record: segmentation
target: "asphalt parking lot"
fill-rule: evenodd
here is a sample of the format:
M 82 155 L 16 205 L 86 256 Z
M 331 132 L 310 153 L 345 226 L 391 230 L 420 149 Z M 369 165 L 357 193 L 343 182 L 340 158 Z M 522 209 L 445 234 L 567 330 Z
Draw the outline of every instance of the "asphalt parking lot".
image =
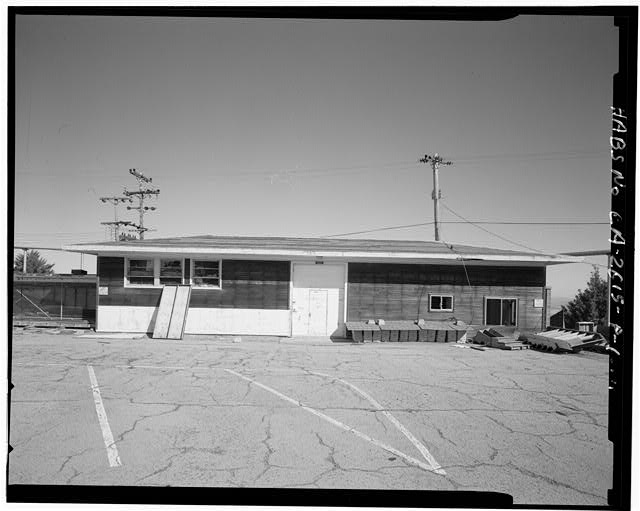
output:
M 510 493 L 516 504 L 565 505 L 605 505 L 612 478 L 612 447 L 607 438 L 607 356 L 593 353 L 563 355 L 533 351 L 472 350 L 444 343 L 335 343 L 322 339 L 247 338 L 188 336 L 181 342 L 147 339 L 82 338 L 71 332 L 25 332 L 13 334 L 10 436 L 9 484 L 111 485 L 446 490 L 480 490 Z

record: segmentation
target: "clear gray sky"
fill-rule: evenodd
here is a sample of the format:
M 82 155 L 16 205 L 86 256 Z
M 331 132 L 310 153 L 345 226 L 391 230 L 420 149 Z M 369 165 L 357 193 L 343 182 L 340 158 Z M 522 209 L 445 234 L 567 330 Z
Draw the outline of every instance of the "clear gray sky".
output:
M 18 16 L 16 31 L 16 161 L 15 220 L 16 242 L 56 247 L 68 243 L 105 240 L 103 221 L 113 220 L 113 207 L 99 203 L 98 196 L 117 195 L 136 184 L 127 169 L 134 167 L 151 177 L 162 191 L 145 225 L 157 229 L 146 237 L 210 234 L 239 235 L 321 236 L 433 221 L 431 168 L 417 162 L 426 153 L 438 152 L 454 162 L 441 170 L 442 221 L 460 220 L 450 209 L 468 220 L 527 222 L 605 222 L 600 225 L 482 225 L 502 237 L 542 251 L 557 252 L 607 248 L 610 177 L 609 139 L 613 73 L 617 70 L 617 31 L 610 17 L 525 16 L 502 22 L 281 20 L 50 16 Z M 450 242 L 514 249 L 522 248 L 468 224 L 442 224 L 442 237 Z M 591 266 L 574 265 L 548 270 L 553 296 L 570 297 L 586 283 Z M 351 236 L 433 240 L 432 225 Z M 43 252 L 62 273 L 80 265 L 80 255 Z M 95 260 L 84 257 L 84 267 L 95 272 Z M 135 215 L 120 210 L 120 219 L 136 220 Z M 605 257 L 592 260 L 606 265 Z

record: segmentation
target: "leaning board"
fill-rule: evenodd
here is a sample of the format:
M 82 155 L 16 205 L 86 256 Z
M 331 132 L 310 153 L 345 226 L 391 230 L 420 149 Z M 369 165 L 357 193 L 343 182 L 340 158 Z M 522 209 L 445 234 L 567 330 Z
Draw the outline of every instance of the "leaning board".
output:
M 168 333 L 174 306 L 174 303 L 178 286 L 165 286 L 163 289 L 154 327 L 153 338 L 167 338 Z
M 184 331 L 185 322 L 189 305 L 191 288 L 189 285 L 181 285 L 177 287 L 175 299 L 167 336 L 168 339 L 182 339 Z

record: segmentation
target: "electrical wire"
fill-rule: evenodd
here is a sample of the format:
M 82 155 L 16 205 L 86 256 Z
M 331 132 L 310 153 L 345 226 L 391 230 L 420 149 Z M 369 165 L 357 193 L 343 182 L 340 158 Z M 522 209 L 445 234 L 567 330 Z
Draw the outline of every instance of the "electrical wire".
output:
M 409 224 L 397 226 L 392 226 L 360 231 L 320 236 L 322 238 L 327 238 L 345 236 L 361 234 L 365 234 L 375 232 L 398 229 L 416 227 L 420 226 L 433 225 L 435 222 L 425 222 L 423 223 Z
M 525 161 L 532 159 L 545 159 L 543 160 L 556 159 L 560 160 L 567 159 L 577 159 L 599 157 L 607 158 L 611 156 L 607 149 L 603 151 L 564 151 L 548 152 L 526 153 L 508 153 L 470 156 L 463 156 L 459 157 L 453 156 L 452 159 L 457 163 L 465 163 L 492 160 L 513 160 L 513 159 Z
M 560 257 L 564 256 L 562 254 L 552 253 L 542 251 L 521 243 L 517 242 L 493 232 L 465 218 L 461 215 L 457 213 L 450 208 L 441 200 L 442 206 L 450 212 L 467 223 L 476 227 L 484 231 L 509 243 L 546 256 Z M 608 266 L 603 265 L 596 263 L 591 263 L 584 261 L 578 261 L 581 263 L 588 264 L 594 266 L 598 266 L 609 269 Z
M 417 160 L 404 160 L 379 163 L 369 163 L 346 166 L 321 167 L 283 170 L 241 171 L 221 173 L 206 177 L 200 181 L 214 180 L 218 178 L 241 177 L 263 177 L 268 178 L 276 176 L 289 176 L 334 175 L 357 172 L 367 172 L 372 169 L 405 170 L 421 167 L 421 163 Z M 519 160 L 523 161 L 546 160 L 584 159 L 609 157 L 609 153 L 605 151 L 571 151 L 569 152 L 548 152 L 526 153 L 496 154 L 458 157 L 454 158 L 456 164 L 471 164 L 469 163 L 497 160 Z M 68 173 L 42 174 L 29 170 L 17 170 L 15 174 L 17 178 L 21 176 L 34 176 L 40 178 L 48 178 L 57 179 L 61 177 L 87 177 L 86 173 L 72 172 Z M 111 180 L 119 180 L 121 177 L 103 174 L 90 175 L 92 179 Z M 156 176 L 157 179 L 166 180 L 184 179 L 182 176 L 171 175 L 167 176 Z
M 441 221 L 440 224 L 462 224 L 469 223 L 487 225 L 536 225 L 534 226 L 546 225 L 555 226 L 568 225 L 572 226 L 581 225 L 609 225 L 609 222 L 598 222 L 594 221 L 584 222 L 567 221 L 549 222 L 526 222 L 504 221 L 471 221 L 463 220 L 461 221 Z M 425 226 L 434 224 L 434 222 L 422 222 L 424 223 L 408 224 L 395 226 L 391 226 L 372 229 L 360 231 L 356 231 L 345 233 L 326 235 L 320 237 L 325 238 L 345 236 L 370 233 L 382 231 L 407 228 Z
M 470 329 L 470 327 L 473 323 L 473 309 L 472 296 L 473 298 L 472 288 L 464 259 L 465 258 L 454 249 L 453 245 L 449 244 L 442 240 L 440 240 L 442 244 L 455 254 L 459 256 L 459 259 L 462 263 L 468 286 L 469 290 L 469 297 L 470 317 L 470 321 L 465 331 L 466 335 Z

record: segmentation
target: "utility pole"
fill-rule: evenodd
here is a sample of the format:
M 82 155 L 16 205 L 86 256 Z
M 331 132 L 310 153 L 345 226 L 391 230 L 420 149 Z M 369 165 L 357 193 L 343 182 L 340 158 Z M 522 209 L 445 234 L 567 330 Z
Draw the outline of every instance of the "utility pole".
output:
M 441 197 L 441 192 L 439 187 L 438 174 L 439 165 L 451 165 L 452 161 L 445 161 L 436 152 L 434 156 L 426 155 L 418 161 L 423 163 L 427 163 L 431 164 L 433 171 L 433 189 L 432 198 L 434 201 L 434 216 L 435 238 L 436 241 L 440 241 L 439 230 L 439 200 Z
M 133 225 L 132 222 L 126 221 L 119 221 L 118 219 L 117 208 L 118 204 L 126 202 L 131 203 L 133 199 L 126 197 L 100 197 L 100 201 L 104 203 L 111 203 L 114 207 L 114 221 L 110 222 L 101 222 L 101 224 L 109 226 L 112 231 L 114 235 L 114 241 L 119 241 L 119 230 L 121 226 L 126 226 Z
M 145 176 L 135 169 L 129 169 L 129 173 L 135 177 L 138 182 L 138 191 L 124 191 L 125 196 L 129 198 L 133 196 L 138 196 L 138 206 L 127 206 L 128 210 L 139 210 L 139 225 L 132 224 L 139 234 L 139 239 L 144 239 L 144 232 L 150 229 L 144 227 L 144 214 L 148 211 L 154 211 L 156 208 L 152 206 L 144 206 L 145 199 L 151 197 L 156 197 L 160 192 L 160 190 L 150 186 L 152 179 Z

